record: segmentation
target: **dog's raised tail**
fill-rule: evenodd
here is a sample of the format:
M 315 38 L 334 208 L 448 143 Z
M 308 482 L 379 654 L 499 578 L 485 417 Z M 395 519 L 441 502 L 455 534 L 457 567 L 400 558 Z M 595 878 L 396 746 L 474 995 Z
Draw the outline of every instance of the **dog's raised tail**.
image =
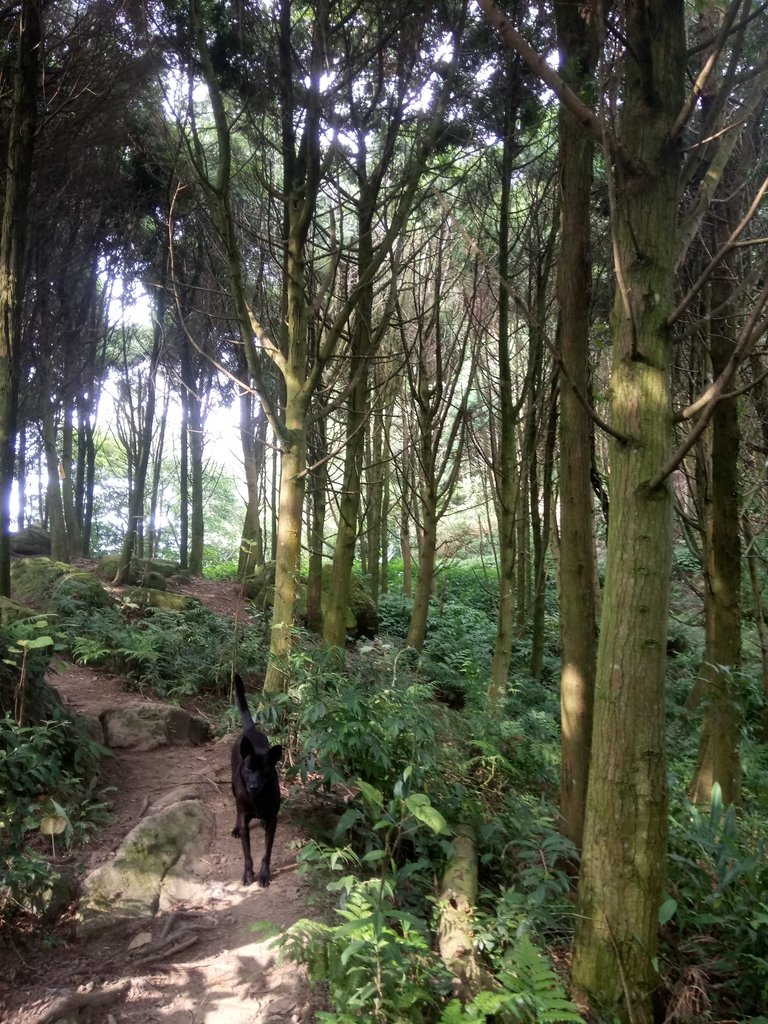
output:
M 254 724 L 246 698 L 243 681 L 239 674 L 235 672 L 234 677 L 234 684 L 237 707 L 241 715 L 242 724 L 244 729 L 253 728 Z

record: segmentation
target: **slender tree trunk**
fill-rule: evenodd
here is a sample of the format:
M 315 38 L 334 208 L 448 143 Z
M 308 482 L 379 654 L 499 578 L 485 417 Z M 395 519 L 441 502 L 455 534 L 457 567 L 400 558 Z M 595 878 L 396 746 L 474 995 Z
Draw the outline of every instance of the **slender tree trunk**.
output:
M 738 460 L 740 441 L 738 397 L 726 395 L 718 404 L 710 420 L 711 457 L 704 503 L 705 588 L 705 650 L 702 674 L 705 705 L 696 771 L 689 795 L 692 802 L 709 804 L 713 785 L 719 783 L 724 804 L 738 803 L 740 795 L 740 713 L 736 693 L 737 682 L 735 678 L 741 663 L 741 571 Z M 722 373 L 732 356 L 735 343 L 732 318 L 710 319 L 710 351 L 713 380 Z M 735 276 L 732 259 L 726 258 L 716 272 L 711 283 L 710 307 L 716 309 L 732 294 Z M 714 240 L 716 249 L 723 244 L 738 221 L 736 204 L 733 199 L 723 204 Z
M 339 501 L 339 517 L 332 572 L 332 585 L 327 596 L 323 624 L 323 640 L 325 645 L 331 647 L 343 647 L 346 637 L 346 622 L 350 599 L 352 570 L 358 530 L 358 517 L 365 439 L 365 422 L 367 414 L 368 378 L 366 372 L 352 392 L 348 403 L 346 421 L 346 442 L 342 491 Z
M 413 603 L 411 620 L 405 644 L 421 652 L 426 636 L 430 599 L 434 583 L 437 545 L 437 525 L 436 502 L 433 494 L 423 492 L 421 513 L 422 519 L 422 530 L 419 557 L 419 569 Z
M 383 434 L 384 428 L 384 416 L 382 410 L 378 409 L 372 415 L 370 438 L 370 455 L 366 474 L 367 480 L 368 508 L 368 530 L 370 553 L 369 574 L 371 598 L 378 607 L 379 594 L 381 589 L 382 559 L 383 552 L 382 541 L 382 525 L 384 521 L 384 480 L 385 474 Z
M 188 437 L 190 457 L 191 483 L 191 501 L 189 565 L 189 572 L 194 576 L 202 576 L 204 549 L 204 498 L 203 477 L 204 473 L 203 458 L 204 440 L 200 396 L 195 393 L 190 396 L 188 428 Z
M 82 442 L 85 453 L 84 495 L 82 535 L 83 541 L 83 557 L 90 557 L 93 515 L 95 480 L 96 449 L 94 438 L 93 425 L 88 417 L 82 423 Z
M 179 480 L 180 502 L 179 529 L 179 560 L 181 568 L 187 570 L 189 566 L 189 510 L 190 494 L 189 481 L 190 477 L 189 468 L 189 413 L 190 397 L 186 386 L 182 391 L 181 399 L 182 413 L 180 441 L 180 457 Z
M 73 484 L 73 412 L 72 407 L 68 402 L 63 411 L 62 442 L 62 450 L 60 467 L 61 481 L 61 495 L 69 555 L 70 559 L 82 557 L 82 546 L 81 531 L 76 510 L 75 491 Z
M 275 590 L 269 663 L 264 688 L 266 692 L 277 692 L 286 688 L 288 680 L 287 658 L 292 648 L 292 634 L 296 601 L 298 590 L 301 547 L 301 533 L 306 463 L 306 412 L 300 400 L 289 385 L 286 403 L 286 422 L 292 441 L 282 444 L 280 462 L 281 470 L 277 532 L 277 546 L 275 570 Z
M 658 913 L 665 875 L 667 814 L 665 742 L 665 699 L 666 643 L 671 553 L 671 489 L 667 481 L 652 490 L 647 485 L 668 457 L 671 441 L 671 336 L 666 322 L 671 312 L 679 245 L 673 230 L 678 214 L 679 153 L 668 140 L 684 96 L 685 50 L 683 0 L 634 0 L 625 4 L 626 54 L 620 115 L 621 138 L 633 161 L 622 165 L 615 240 L 618 284 L 612 317 L 613 361 L 611 380 L 611 425 L 626 441 L 613 440 L 611 448 L 611 507 L 606 578 L 597 664 L 591 762 L 584 833 L 572 979 L 575 987 L 586 991 L 607 1011 L 615 1010 L 634 1024 L 652 1024 L 652 993 L 657 984 Z
M 59 467 L 56 439 L 57 434 L 54 411 L 50 404 L 46 404 L 42 422 L 42 436 L 47 472 L 47 482 L 46 497 L 49 519 L 49 527 L 51 538 L 51 558 L 55 561 L 68 563 L 70 559 L 70 555 L 60 482 Z
M 540 680 L 542 676 L 545 646 L 545 629 L 547 586 L 547 563 L 546 558 L 551 530 L 551 518 L 554 454 L 556 445 L 557 423 L 557 402 L 556 393 L 552 393 L 549 398 L 549 406 L 544 444 L 544 455 L 542 464 L 541 507 L 540 521 L 534 532 L 534 550 L 535 560 L 530 674 L 533 679 Z
M 309 535 L 309 563 L 307 589 L 307 618 L 309 627 L 318 631 L 322 626 L 323 617 L 322 604 L 323 554 L 328 476 L 326 459 L 327 447 L 324 419 L 320 418 L 313 425 L 311 437 L 311 460 L 314 467 L 310 475 L 311 489 L 311 527 Z
M 264 564 L 264 546 L 261 520 L 266 434 L 267 420 L 260 412 L 255 418 L 255 406 L 253 394 L 244 388 L 240 395 L 240 432 L 247 497 L 245 517 L 242 532 L 238 568 L 238 578 L 242 579 L 252 574 L 256 566 Z
M 28 206 L 37 118 L 36 93 L 38 81 L 39 52 L 42 35 L 41 5 L 39 0 L 22 0 L 16 26 L 16 54 L 5 160 L 5 183 L 0 231 L 0 596 L 10 596 L 10 542 L 11 498 L 15 461 L 14 447 L 18 413 L 18 380 L 21 340 L 21 307 L 24 293 L 25 253 L 28 222 Z
M 21 532 L 25 527 L 26 490 L 27 474 L 27 438 L 26 429 L 22 426 L 18 433 L 16 463 L 17 467 L 16 474 L 18 499 L 17 528 Z
M 163 398 L 163 405 L 153 463 L 150 493 L 149 516 L 151 527 L 147 556 L 151 559 L 158 557 L 161 532 L 158 524 L 160 511 L 159 506 L 164 453 L 164 443 L 170 397 L 169 389 L 166 389 Z
M 590 198 L 594 144 L 573 115 L 563 106 L 559 113 L 560 249 L 557 284 L 560 310 L 558 336 L 563 377 L 560 388 L 560 463 L 559 586 L 562 659 L 561 684 L 561 760 L 560 803 L 561 831 L 581 848 L 590 757 L 597 630 L 594 581 L 597 576 L 594 536 L 593 497 L 590 478 L 593 425 L 580 397 L 589 398 L 589 338 L 591 295 Z M 598 36 L 594 19 L 583 18 L 581 9 L 566 0 L 554 3 L 563 77 L 578 94 L 592 81 L 597 55 Z
M 153 334 L 153 343 L 147 380 L 146 401 L 142 410 L 141 435 L 138 457 L 129 498 L 128 520 L 120 554 L 120 558 L 114 581 L 114 585 L 125 585 L 129 577 L 131 561 L 135 552 L 141 551 L 140 542 L 143 535 L 144 509 L 146 486 L 154 424 L 156 399 L 156 374 L 164 336 L 164 319 L 168 301 L 164 289 L 158 289 Z
M 514 401 L 510 343 L 509 251 L 510 247 L 510 199 L 515 150 L 515 126 L 519 91 L 513 87 L 513 70 L 517 58 L 510 53 L 507 57 L 507 84 L 505 96 L 505 121 L 502 158 L 498 248 L 499 260 L 498 335 L 499 393 L 498 433 L 493 454 L 494 474 L 494 495 L 499 543 L 499 600 L 495 643 L 490 672 L 489 697 L 493 700 L 502 698 L 506 691 L 515 635 L 515 576 L 517 556 L 517 537 L 515 529 L 516 508 L 519 497 L 519 477 L 517 463 L 517 437 L 516 422 L 519 405 Z

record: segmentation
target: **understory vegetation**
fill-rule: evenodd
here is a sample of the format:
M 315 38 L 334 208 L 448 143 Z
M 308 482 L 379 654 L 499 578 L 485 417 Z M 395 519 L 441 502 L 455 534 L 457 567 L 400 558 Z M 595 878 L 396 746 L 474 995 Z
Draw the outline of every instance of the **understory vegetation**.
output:
M 558 831 L 559 740 L 558 639 L 556 616 L 547 614 L 547 652 L 541 681 L 529 677 L 530 642 L 524 632 L 517 643 L 508 696 L 493 714 L 488 713 L 486 689 L 494 632 L 493 587 L 475 564 L 448 568 L 445 588 L 432 608 L 422 656 L 404 646 L 410 602 L 394 589 L 380 598 L 381 633 L 345 651 L 321 649 L 309 633 L 297 633 L 287 692 L 262 698 L 257 715 L 270 736 L 286 747 L 286 780 L 313 790 L 334 813 L 326 831 L 314 835 L 300 854 L 302 868 L 327 895 L 324 919 L 301 921 L 277 940 L 282 956 L 306 964 L 313 980 L 324 987 L 330 1008 L 320 1019 L 337 1024 L 356 1022 L 567 1021 L 582 1019 L 566 992 L 567 963 L 574 930 L 577 851 Z M 768 872 L 765 796 L 768 791 L 768 753 L 758 736 L 761 702 L 758 666 L 746 658 L 740 685 L 743 716 L 745 785 L 739 813 L 715 796 L 710 809 L 695 808 L 685 800 L 697 753 L 698 720 L 684 706 L 698 669 L 697 625 L 688 623 L 678 629 L 679 650 L 669 656 L 667 712 L 671 786 L 667 889 L 660 913 L 663 939 L 659 964 L 669 1022 L 759 1021 L 768 997 Z M 93 607 L 70 589 L 52 614 L 6 627 L 5 694 L 40 678 L 50 657 L 62 655 L 124 676 L 127 685 L 172 701 L 206 698 L 224 730 L 234 724 L 228 701 L 231 666 L 247 677 L 264 671 L 267 632 L 259 621 L 244 627 L 201 607 L 178 613 L 131 606 Z M 0 726 L 0 888 L 2 927 L 45 914 L 51 903 L 56 847 L 86 841 L 92 824 L 105 813 L 105 797 L 98 791 L 97 766 L 105 751 L 60 711 L 38 726 L 17 725 L 8 707 Z M 440 882 L 456 832 L 472 837 L 479 856 L 479 893 L 473 919 L 472 991 L 459 993 L 434 944 L 441 911 Z

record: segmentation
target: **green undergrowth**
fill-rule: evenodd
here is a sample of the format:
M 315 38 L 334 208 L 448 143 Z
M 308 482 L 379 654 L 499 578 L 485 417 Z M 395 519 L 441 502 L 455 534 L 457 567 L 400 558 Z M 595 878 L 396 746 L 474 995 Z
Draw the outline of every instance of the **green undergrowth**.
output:
M 106 807 L 98 785 L 100 760 L 110 752 L 96 742 L 82 723 L 71 719 L 42 678 L 55 645 L 44 617 L 37 616 L 30 620 L 21 620 L 0 631 L 0 644 L 6 653 L 1 670 L 10 687 L 3 685 L 0 712 L 0 937 L 23 917 L 31 921 L 48 910 L 55 883 L 56 852 L 87 840 L 97 825 L 106 819 Z

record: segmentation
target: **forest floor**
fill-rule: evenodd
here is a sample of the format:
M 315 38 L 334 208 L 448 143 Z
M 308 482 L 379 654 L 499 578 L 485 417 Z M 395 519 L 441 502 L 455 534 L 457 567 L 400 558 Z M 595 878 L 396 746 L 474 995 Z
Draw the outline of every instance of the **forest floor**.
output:
M 76 938 L 73 912 L 43 932 L 20 936 L 0 951 L 0 1020 L 15 1024 L 41 1024 L 58 1020 L 132 1024 L 305 1024 L 319 1007 L 319 994 L 310 992 L 304 972 L 292 963 L 278 964 L 270 939 L 251 929 L 255 922 L 268 922 L 281 932 L 302 917 L 320 916 L 309 885 L 297 875 L 297 853 L 307 838 L 306 823 L 315 812 L 313 798 L 298 787 L 285 787 L 272 863 L 273 879 L 270 888 L 243 887 L 241 843 L 231 836 L 234 815 L 230 784 L 230 752 L 234 734 L 197 747 L 164 747 L 150 751 L 118 750 L 104 761 L 100 784 L 106 790 L 111 816 L 87 844 L 66 857 L 89 870 L 110 859 L 122 841 L 156 799 L 178 786 L 193 786 L 214 815 L 216 835 L 204 858 L 204 874 L 189 887 L 185 904 L 174 912 L 145 921 L 143 928 L 115 928 L 91 938 Z M 125 691 L 120 678 L 60 661 L 48 677 L 74 712 L 94 718 L 107 709 L 143 700 Z M 217 613 L 235 615 L 239 601 L 237 588 L 230 582 L 201 580 L 173 588 L 195 595 Z M 78 1010 L 78 994 L 113 991 L 103 1004 L 93 999 Z M 254 861 L 260 860 L 263 834 L 256 824 L 251 827 Z M 48 1014 L 53 1002 L 63 997 L 70 999 L 54 1017 Z M 163 950 L 150 959 L 138 942 Z M 149 934 L 164 941 L 149 944 Z

